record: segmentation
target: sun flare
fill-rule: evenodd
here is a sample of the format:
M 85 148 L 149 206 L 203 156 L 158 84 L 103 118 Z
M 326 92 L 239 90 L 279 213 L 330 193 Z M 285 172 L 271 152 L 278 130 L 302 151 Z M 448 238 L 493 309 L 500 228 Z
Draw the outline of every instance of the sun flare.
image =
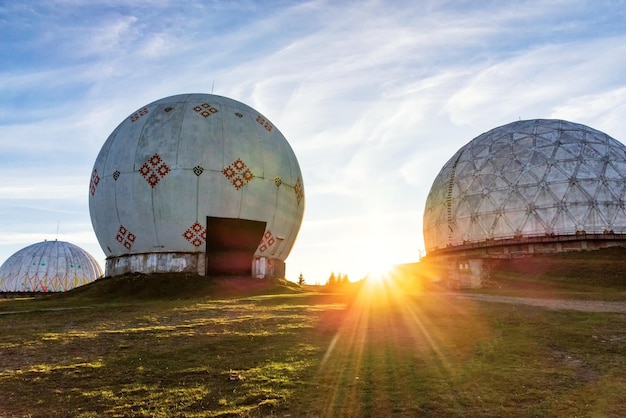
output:
M 390 264 L 384 263 L 372 264 L 368 269 L 367 275 L 367 279 L 373 282 L 382 282 L 388 280 L 394 267 Z

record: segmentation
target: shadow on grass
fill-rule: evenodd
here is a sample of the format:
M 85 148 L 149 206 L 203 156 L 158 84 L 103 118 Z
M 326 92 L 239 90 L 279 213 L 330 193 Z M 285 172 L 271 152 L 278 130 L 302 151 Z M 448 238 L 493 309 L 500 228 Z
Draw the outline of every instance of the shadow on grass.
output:
M 314 362 L 319 349 L 301 336 L 301 331 L 314 328 L 314 319 L 305 303 L 297 306 L 261 307 L 249 301 L 205 301 L 162 308 L 151 304 L 141 304 L 121 310 L 104 307 L 96 308 L 87 315 L 55 311 L 35 312 L 13 315 L 2 322 L 13 338 L 3 338 L 0 344 L 3 354 L 0 360 L 0 391 L 5 395 L 0 412 L 46 416 L 114 415 L 135 416 L 185 416 L 202 412 L 208 417 L 223 414 L 241 414 L 251 410 L 261 410 L 285 401 L 294 389 L 293 381 Z M 237 370 L 244 379 L 236 381 L 228 380 L 231 370 Z

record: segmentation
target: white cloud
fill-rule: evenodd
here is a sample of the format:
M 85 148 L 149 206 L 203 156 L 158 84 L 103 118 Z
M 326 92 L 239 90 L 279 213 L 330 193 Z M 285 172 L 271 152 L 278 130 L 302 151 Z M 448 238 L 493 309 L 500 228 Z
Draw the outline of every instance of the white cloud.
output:
M 551 117 L 573 121 L 589 125 L 606 133 L 623 143 L 626 143 L 626 128 L 623 122 L 626 118 L 626 86 L 620 88 L 612 89 L 603 92 L 580 96 L 569 99 L 559 106 L 555 106 Z
M 121 49 L 125 48 L 132 49 L 140 34 L 136 26 L 139 19 L 135 16 L 116 16 L 109 18 L 102 24 L 95 27 L 88 27 L 82 28 L 79 41 L 86 42 L 82 45 L 77 45 L 76 52 L 87 56 L 95 54 L 100 54 L 112 52 L 117 52 Z
M 483 125 L 487 121 L 501 120 L 504 124 L 517 119 L 528 119 L 546 117 L 565 100 L 570 101 L 572 97 L 586 96 L 592 91 L 605 88 L 616 83 L 623 83 L 620 70 L 626 62 L 626 47 L 621 39 L 603 39 L 590 42 L 584 42 L 550 45 L 522 52 L 509 59 L 497 63 L 481 70 L 467 81 L 467 85 L 450 99 L 448 107 L 453 122 L 462 125 Z
M 47 176 L 49 172 L 43 170 L 39 173 L 28 177 L 3 179 L 0 183 L 0 197 L 3 201 L 3 205 L 12 201 L 42 201 L 61 200 L 65 201 L 80 200 L 86 200 L 86 194 L 88 190 L 88 182 L 82 177 L 73 178 L 68 181 L 62 177 L 54 176 L 52 179 Z

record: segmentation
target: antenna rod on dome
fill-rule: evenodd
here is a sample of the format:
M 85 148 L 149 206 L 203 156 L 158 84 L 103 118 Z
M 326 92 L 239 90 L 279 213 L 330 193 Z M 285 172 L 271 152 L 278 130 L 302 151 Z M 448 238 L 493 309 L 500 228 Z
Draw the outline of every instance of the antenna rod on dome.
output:
M 60 225 L 60 221 L 58 220 L 56 235 L 55 241 L 58 241 L 59 229 Z
M 212 83 L 211 94 L 213 94 L 214 86 L 214 80 Z

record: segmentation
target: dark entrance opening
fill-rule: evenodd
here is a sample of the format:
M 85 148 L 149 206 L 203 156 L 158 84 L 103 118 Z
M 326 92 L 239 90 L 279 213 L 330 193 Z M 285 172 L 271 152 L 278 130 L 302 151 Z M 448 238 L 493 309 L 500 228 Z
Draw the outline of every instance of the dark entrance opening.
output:
M 212 217 L 207 217 L 206 228 L 207 232 L 206 261 L 206 276 L 251 276 L 253 258 L 265 231 L 266 222 L 255 221 L 240 219 Z

